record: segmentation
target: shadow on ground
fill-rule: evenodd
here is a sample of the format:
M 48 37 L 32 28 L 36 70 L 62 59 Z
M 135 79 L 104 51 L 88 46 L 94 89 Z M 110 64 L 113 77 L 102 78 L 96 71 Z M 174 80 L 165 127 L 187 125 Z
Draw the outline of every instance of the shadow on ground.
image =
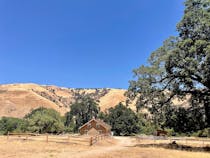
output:
M 167 149 L 180 150 L 186 151 L 199 152 L 209 152 L 210 154 L 210 146 L 202 147 L 194 147 L 186 145 L 181 145 L 176 143 L 172 143 L 168 144 L 160 143 L 162 144 L 137 144 L 136 147 L 150 147 L 163 148 Z

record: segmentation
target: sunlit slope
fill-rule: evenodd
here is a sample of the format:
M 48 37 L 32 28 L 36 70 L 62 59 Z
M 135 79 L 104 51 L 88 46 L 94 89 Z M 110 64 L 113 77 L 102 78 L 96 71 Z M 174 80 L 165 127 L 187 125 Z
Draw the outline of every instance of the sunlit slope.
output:
M 63 115 L 69 110 L 71 104 L 75 102 L 76 98 L 81 97 L 84 95 L 88 94 L 94 99 L 99 101 L 100 110 L 105 111 L 110 108 L 115 106 L 121 102 L 125 105 L 126 99 L 127 99 L 124 95 L 127 90 L 121 89 L 103 88 L 85 89 L 57 87 L 58 86 L 49 86 L 34 84 L 7 84 L 5 85 L 0 85 L 0 117 L 4 116 L 17 117 L 23 117 L 32 110 L 41 107 L 52 108 L 59 112 Z M 190 97 L 187 97 L 187 99 L 183 101 L 176 99 L 172 100 L 174 104 L 180 106 L 188 106 L 189 101 L 188 101 Z M 132 110 L 136 111 L 135 105 L 135 101 L 128 105 Z M 142 108 L 142 112 L 146 112 L 148 111 Z
M 113 107 L 120 102 L 125 102 L 126 98 L 124 94 L 126 90 L 120 89 L 113 89 L 109 88 L 99 89 L 79 89 L 63 88 L 55 86 L 46 86 L 35 84 L 9 84 L 5 85 L 0 85 L 0 116 L 23 117 L 32 110 L 39 107 L 53 108 L 59 112 L 63 115 L 68 111 L 71 104 L 75 102 L 75 98 L 79 95 L 81 96 L 86 94 L 90 94 L 93 98 L 99 100 L 99 105 L 102 111 L 106 110 L 108 108 Z

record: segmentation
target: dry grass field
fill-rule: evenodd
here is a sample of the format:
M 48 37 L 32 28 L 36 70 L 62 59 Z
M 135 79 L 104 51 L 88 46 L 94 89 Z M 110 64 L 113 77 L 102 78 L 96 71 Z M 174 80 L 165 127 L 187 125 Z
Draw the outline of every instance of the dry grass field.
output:
M 48 143 L 44 140 L 27 140 L 23 139 L 9 138 L 9 140 L 4 136 L 0 136 L 0 158 L 94 158 L 153 158 L 210 158 L 210 153 L 200 152 L 194 152 L 175 150 L 161 148 L 149 147 L 141 147 L 139 143 L 135 138 L 127 137 L 120 137 L 108 138 L 99 142 L 92 146 L 85 144 L 75 143 L 71 143 L 71 137 L 69 142 L 57 142 L 49 141 Z

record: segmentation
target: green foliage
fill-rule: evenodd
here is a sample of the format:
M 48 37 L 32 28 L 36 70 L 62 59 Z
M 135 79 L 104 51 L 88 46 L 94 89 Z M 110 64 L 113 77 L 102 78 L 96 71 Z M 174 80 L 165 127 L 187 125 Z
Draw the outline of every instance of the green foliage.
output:
M 64 131 L 66 133 L 74 133 L 75 131 L 75 127 L 76 129 L 75 124 L 76 123 L 70 123 L 70 125 L 69 126 L 65 126 Z
M 194 132 L 205 128 L 205 117 L 203 110 L 202 112 L 200 107 L 193 108 L 189 108 L 191 109 L 181 107 L 175 108 L 177 107 L 171 107 L 173 109 L 164 112 L 165 119 L 163 123 L 163 125 L 164 127 L 174 129 L 175 132 L 181 134 L 181 133 L 185 133 L 189 135 Z M 171 106 L 167 106 L 169 107 Z
M 166 128 L 163 130 L 167 132 L 167 136 L 177 136 L 177 135 L 173 128 L 172 129 Z
M 131 100 L 137 98 L 137 108 L 138 110 L 144 107 L 148 107 L 153 117 L 153 121 L 157 127 L 165 128 L 169 126 L 179 132 L 192 132 L 197 130 L 201 130 L 206 127 L 210 127 L 210 63 L 210 20 L 210 0 L 186 0 L 185 5 L 185 12 L 182 20 L 178 23 L 177 28 L 179 35 L 178 37 L 171 37 L 164 42 L 162 47 L 153 52 L 148 60 L 149 64 L 148 66 L 142 66 L 134 71 L 136 79 L 130 82 L 130 84 L 127 95 Z M 176 98 L 184 100 L 188 97 L 189 98 L 190 108 L 186 109 L 182 108 L 167 109 L 168 106 L 174 106 L 173 99 Z M 170 113 L 170 115 L 166 115 L 165 113 Z
M 98 118 L 105 121 L 106 123 L 108 119 L 108 114 L 105 112 L 100 111 L 97 117 Z
M 108 114 L 107 118 L 107 122 L 110 124 L 115 135 L 130 135 L 135 134 L 139 132 L 138 122 L 138 118 L 134 112 L 129 108 L 128 108 L 120 103 L 121 104 L 119 104 L 113 108 L 110 108 Z
M 65 115 L 64 119 L 65 131 L 65 132 L 70 133 L 71 133 L 75 132 L 76 126 L 74 119 L 73 120 L 73 115 L 69 112 L 68 111 Z
M 192 136 L 199 137 L 210 137 L 210 128 L 206 128 L 202 130 L 200 130 L 198 131 L 193 133 Z
M 62 118 L 58 112 L 52 109 L 49 109 L 41 107 L 41 108 L 36 109 L 31 112 L 30 114 L 26 115 L 25 119 L 28 121 L 28 129 L 30 132 L 45 133 L 59 133 L 63 132 L 64 128 L 64 125 L 62 121 Z
M 99 110 L 98 103 L 94 101 L 95 100 L 88 96 L 85 96 L 79 99 L 73 104 L 72 104 L 70 108 L 71 108 L 70 112 L 66 113 L 66 117 L 65 124 L 66 127 L 73 126 L 74 124 L 74 131 L 77 131 L 79 127 L 83 125 L 83 124 L 87 122 L 94 117 L 96 118 L 99 112 Z
M 148 118 L 144 117 L 144 115 L 140 113 L 138 113 L 138 125 L 140 130 L 139 134 L 140 132 L 140 134 L 153 135 L 154 131 L 155 133 L 156 128 L 154 123 Z
M 28 125 L 27 121 L 23 120 L 23 119 L 8 117 L 2 117 L 0 120 L 0 134 L 7 134 L 9 132 L 23 132 L 27 131 L 27 125 Z

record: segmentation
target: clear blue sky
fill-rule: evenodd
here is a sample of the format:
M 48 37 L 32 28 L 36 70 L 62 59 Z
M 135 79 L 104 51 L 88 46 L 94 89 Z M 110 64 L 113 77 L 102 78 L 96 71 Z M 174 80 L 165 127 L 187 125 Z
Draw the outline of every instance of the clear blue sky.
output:
M 183 0 L 0 0 L 0 84 L 11 83 L 21 83 L 30 82 L 41 84 L 49 84 L 67 87 L 83 88 L 87 87 L 92 88 L 99 87 L 127 88 L 129 80 L 133 78 L 132 70 L 147 62 L 150 53 L 159 47 L 165 39 L 172 35 L 176 35 L 176 25 L 180 20 L 183 14 Z

